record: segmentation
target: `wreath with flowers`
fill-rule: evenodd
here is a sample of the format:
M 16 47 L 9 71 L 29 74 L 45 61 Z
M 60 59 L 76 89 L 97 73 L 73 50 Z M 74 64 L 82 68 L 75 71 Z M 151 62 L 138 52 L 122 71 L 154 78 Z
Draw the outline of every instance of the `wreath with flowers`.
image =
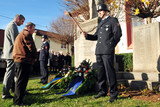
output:
M 97 72 L 96 70 L 92 70 L 91 64 L 92 64 L 89 59 L 87 62 L 87 60 L 83 60 L 79 66 L 79 67 L 73 70 L 73 68 L 71 71 L 70 67 L 64 66 L 60 72 L 58 73 L 56 77 L 63 76 L 69 72 L 70 72 L 68 76 L 64 78 L 60 79 L 62 80 L 54 86 L 54 89 L 65 89 L 75 80 L 77 79 L 75 78 L 82 78 L 83 80 L 82 84 L 76 89 L 76 93 L 77 95 L 79 94 L 83 94 L 92 90 L 93 90 L 94 85 L 95 87 L 96 79 Z

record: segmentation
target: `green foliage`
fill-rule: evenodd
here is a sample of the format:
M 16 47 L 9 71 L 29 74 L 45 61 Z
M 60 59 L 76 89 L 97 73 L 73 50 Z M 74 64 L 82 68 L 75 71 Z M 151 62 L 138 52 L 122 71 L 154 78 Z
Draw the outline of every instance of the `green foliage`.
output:
M 57 89 L 66 89 L 68 87 L 72 80 L 74 72 L 73 74 L 72 70 L 67 71 L 70 72 L 71 72 L 69 76 L 66 77 L 61 79 L 61 81 L 57 84 L 56 84 L 54 88 Z
M 96 79 L 97 71 L 91 70 L 89 70 L 86 78 L 82 84 L 77 88 L 76 93 L 78 95 L 93 91 L 93 88 L 96 82 Z
M 74 67 L 74 54 L 72 57 L 72 62 L 71 60 L 72 64 L 71 62 L 71 67 Z
M 116 54 L 116 60 L 119 66 L 117 67 L 119 67 L 119 71 L 123 71 L 128 72 L 126 71 L 131 72 L 133 71 L 133 53 L 125 53 L 123 54 Z
M 79 66 L 78 68 L 77 68 L 73 71 L 70 70 L 69 72 L 71 72 L 70 75 L 64 78 L 62 78 L 60 82 L 54 86 L 54 89 L 66 89 L 71 83 L 73 81 L 78 77 L 80 77 L 84 78 L 84 80 L 82 84 L 77 88 L 76 93 L 77 94 L 83 94 L 91 90 L 95 84 L 96 82 L 96 71 L 92 70 L 91 68 L 91 64 L 90 60 L 86 61 L 88 60 L 83 60 Z M 62 71 L 60 73 L 63 73 L 63 69 Z M 57 74 L 59 75 L 61 74 Z

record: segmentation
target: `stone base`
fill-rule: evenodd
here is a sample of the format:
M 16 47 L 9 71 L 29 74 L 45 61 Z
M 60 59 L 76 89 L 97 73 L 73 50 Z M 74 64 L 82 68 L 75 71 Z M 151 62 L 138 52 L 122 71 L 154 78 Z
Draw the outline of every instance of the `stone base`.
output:
M 117 77 L 118 81 L 124 81 L 122 82 L 126 84 L 124 85 L 130 86 L 132 89 L 137 90 L 148 88 L 148 89 L 153 90 L 154 88 L 158 88 L 158 90 L 160 90 L 160 86 L 159 88 L 160 82 L 160 73 L 156 72 L 149 73 L 139 72 L 117 72 Z

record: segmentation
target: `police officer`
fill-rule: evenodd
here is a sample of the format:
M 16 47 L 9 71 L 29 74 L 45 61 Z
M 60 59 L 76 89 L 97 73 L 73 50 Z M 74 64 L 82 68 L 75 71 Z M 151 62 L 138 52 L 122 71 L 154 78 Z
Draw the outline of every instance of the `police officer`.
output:
M 96 50 L 95 55 L 96 53 L 96 58 L 98 73 L 98 81 L 99 91 L 98 95 L 94 97 L 96 99 L 107 95 L 107 88 L 106 81 L 107 81 L 109 85 L 110 95 L 110 99 L 106 102 L 110 102 L 110 103 L 117 99 L 118 91 L 117 86 L 116 73 L 114 67 L 114 59 L 115 47 L 120 40 L 121 34 L 122 36 L 121 29 L 121 28 L 117 19 L 118 18 L 111 17 L 107 14 L 109 14 L 109 11 L 106 5 L 105 4 L 102 4 L 98 5 L 98 16 L 102 19 L 100 23 L 99 23 L 96 31 L 94 35 L 87 34 L 86 32 L 83 32 L 84 35 L 87 40 L 97 40 Z
M 47 35 L 42 35 L 42 40 L 43 44 L 42 44 L 39 57 L 40 65 L 41 80 L 40 83 L 45 84 L 47 84 L 48 78 L 48 73 L 49 75 L 48 71 L 48 67 L 47 67 L 49 55 L 49 51 L 50 45 L 49 44 Z

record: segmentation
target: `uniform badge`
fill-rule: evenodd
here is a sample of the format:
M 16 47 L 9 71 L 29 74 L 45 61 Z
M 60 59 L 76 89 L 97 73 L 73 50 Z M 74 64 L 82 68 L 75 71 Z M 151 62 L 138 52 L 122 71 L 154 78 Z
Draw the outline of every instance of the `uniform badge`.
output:
M 108 31 L 109 27 L 108 29 L 109 25 L 104 25 L 106 26 L 106 31 Z

